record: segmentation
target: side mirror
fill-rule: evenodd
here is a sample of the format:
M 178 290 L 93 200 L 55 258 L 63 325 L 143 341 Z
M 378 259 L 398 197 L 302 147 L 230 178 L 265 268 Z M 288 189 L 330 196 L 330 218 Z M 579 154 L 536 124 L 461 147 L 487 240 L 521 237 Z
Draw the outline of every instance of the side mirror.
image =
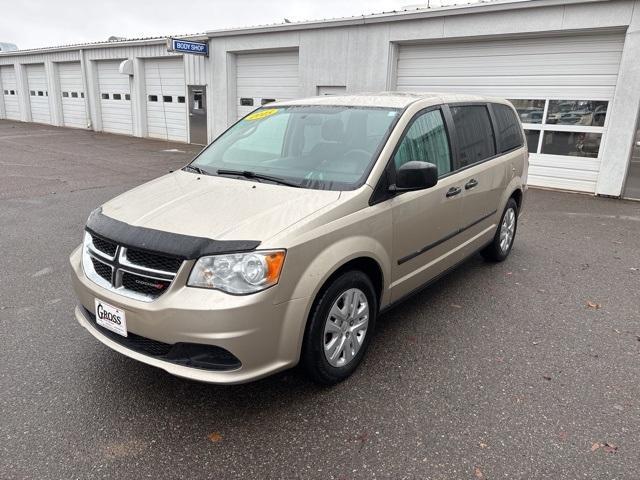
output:
M 395 192 L 420 190 L 430 188 L 436 185 L 438 181 L 438 171 L 437 166 L 429 162 L 417 161 L 411 161 L 404 164 L 398 169 L 397 174 L 396 184 L 391 186 L 390 190 Z

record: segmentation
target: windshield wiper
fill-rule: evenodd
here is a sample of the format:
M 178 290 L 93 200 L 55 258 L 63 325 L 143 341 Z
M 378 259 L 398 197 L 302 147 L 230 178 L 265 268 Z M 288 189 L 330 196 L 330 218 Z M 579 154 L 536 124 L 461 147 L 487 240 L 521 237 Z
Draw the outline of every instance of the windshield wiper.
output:
M 199 167 L 191 165 L 186 165 L 184 168 L 183 166 L 183 170 L 188 171 L 192 171 L 201 175 L 210 175 L 210 174 Z
M 217 172 L 218 175 L 226 175 L 241 176 L 250 179 L 260 179 L 270 181 L 279 184 L 293 187 L 297 188 L 301 188 L 301 185 L 293 182 L 288 181 L 279 177 L 257 173 L 252 171 L 242 170 L 222 169 L 218 169 Z

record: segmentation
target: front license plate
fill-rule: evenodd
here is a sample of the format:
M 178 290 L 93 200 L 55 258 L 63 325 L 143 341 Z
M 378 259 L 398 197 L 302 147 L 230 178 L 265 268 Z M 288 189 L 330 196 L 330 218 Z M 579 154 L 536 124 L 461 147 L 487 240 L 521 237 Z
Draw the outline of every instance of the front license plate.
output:
M 96 298 L 95 301 L 95 311 L 97 324 L 122 336 L 127 337 L 126 317 L 124 311 Z

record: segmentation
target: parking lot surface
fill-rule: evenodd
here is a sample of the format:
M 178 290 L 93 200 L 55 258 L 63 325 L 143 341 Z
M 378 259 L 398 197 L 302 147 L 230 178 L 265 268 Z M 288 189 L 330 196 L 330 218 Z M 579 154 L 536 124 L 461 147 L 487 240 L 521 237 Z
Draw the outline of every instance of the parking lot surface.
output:
M 639 479 L 640 468 L 640 203 L 530 189 L 511 257 L 495 266 L 476 256 L 426 290 L 381 317 L 368 356 L 354 376 L 332 389 L 316 387 L 295 369 L 252 384 L 222 387 L 184 381 L 115 353 L 91 337 L 73 318 L 74 303 L 67 258 L 81 239 L 83 225 L 92 209 L 123 191 L 185 164 L 199 149 L 193 146 L 0 120 L 0 245 L 2 249 L 0 290 L 0 479 L 190 478 L 449 479 Z

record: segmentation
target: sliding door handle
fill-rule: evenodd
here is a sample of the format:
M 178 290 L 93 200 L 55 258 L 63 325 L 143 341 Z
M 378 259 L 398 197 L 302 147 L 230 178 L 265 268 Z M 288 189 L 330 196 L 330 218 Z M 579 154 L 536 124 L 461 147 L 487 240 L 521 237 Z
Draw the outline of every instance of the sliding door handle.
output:
M 470 179 L 465 185 L 465 189 L 468 190 L 473 188 L 477 186 L 478 185 L 478 181 L 475 179 Z
M 462 191 L 463 190 L 459 187 L 452 187 L 447 191 L 446 196 L 447 198 L 455 196 L 461 193 Z

